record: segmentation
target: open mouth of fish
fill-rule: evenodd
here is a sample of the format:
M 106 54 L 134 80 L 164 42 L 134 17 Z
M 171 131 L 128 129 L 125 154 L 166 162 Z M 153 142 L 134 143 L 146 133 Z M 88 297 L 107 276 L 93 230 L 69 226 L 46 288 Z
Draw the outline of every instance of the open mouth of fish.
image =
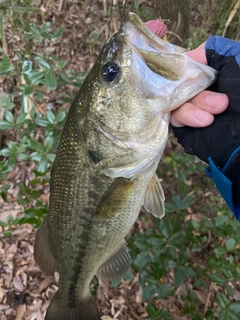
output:
M 167 100 L 168 109 L 161 112 L 168 112 L 178 107 L 185 102 L 185 98 L 181 99 L 181 96 L 185 97 L 189 95 L 189 99 L 201 91 L 198 77 L 205 77 L 213 81 L 217 74 L 216 70 L 192 60 L 185 53 L 187 50 L 164 41 L 147 28 L 140 18 L 135 13 L 129 13 L 126 23 L 122 31 L 126 40 L 133 51 L 132 56 L 132 69 L 130 81 L 146 98 L 162 97 Z M 203 86 L 206 84 L 203 78 Z M 193 85 L 196 81 L 196 86 Z M 184 89 L 184 94 L 181 93 Z

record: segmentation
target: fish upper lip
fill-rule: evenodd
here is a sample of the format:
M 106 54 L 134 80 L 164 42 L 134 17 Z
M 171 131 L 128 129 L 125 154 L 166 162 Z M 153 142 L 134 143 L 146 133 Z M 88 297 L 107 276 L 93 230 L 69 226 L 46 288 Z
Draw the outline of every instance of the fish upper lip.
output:
M 153 33 L 143 22 L 135 13 L 130 12 L 127 17 L 125 24 L 122 31 L 128 43 L 136 49 L 147 50 L 145 51 L 154 52 L 164 51 L 169 52 L 177 52 L 180 48 L 166 42 Z M 184 48 L 180 52 L 186 51 Z M 131 32 L 134 30 L 136 32 Z M 139 44 L 136 43 L 139 41 Z M 138 35 L 138 37 L 135 36 Z

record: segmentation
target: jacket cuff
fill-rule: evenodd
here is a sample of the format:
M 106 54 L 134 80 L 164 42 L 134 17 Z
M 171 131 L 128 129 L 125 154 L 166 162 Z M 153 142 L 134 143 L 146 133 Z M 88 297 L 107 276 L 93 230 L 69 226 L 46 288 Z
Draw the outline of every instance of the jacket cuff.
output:
M 211 158 L 208 158 L 209 164 L 209 168 L 206 169 L 206 174 L 209 178 L 213 178 L 217 188 L 238 221 L 240 221 L 240 204 L 236 205 L 233 201 L 232 190 L 232 183 L 225 175 L 226 169 L 230 166 L 232 158 L 240 151 L 240 147 L 238 147 L 231 155 L 228 160 L 223 169 L 220 169 L 216 166 Z

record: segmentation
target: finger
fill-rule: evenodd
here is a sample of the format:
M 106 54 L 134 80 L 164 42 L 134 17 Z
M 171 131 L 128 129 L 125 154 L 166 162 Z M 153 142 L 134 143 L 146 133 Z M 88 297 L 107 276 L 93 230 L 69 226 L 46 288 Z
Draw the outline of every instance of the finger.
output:
M 205 42 L 200 45 L 200 46 L 195 49 L 185 53 L 192 59 L 200 63 L 207 65 L 207 61 L 205 48 L 206 42 Z
M 205 90 L 189 100 L 189 102 L 201 109 L 212 114 L 217 114 L 221 113 L 228 107 L 229 101 L 228 96 L 225 94 L 217 93 L 212 91 L 206 90 Z
M 171 117 L 171 122 L 173 126 L 180 127 L 185 125 L 195 127 L 202 127 L 210 125 L 214 119 L 213 115 L 218 114 L 224 111 L 228 107 L 229 101 L 227 95 L 213 92 L 207 90 L 200 93 L 189 101 L 184 104 L 179 108 L 173 111 Z
M 204 127 L 209 125 L 213 122 L 214 118 L 212 114 L 201 109 L 189 102 L 187 102 L 184 104 L 179 108 L 175 110 L 171 113 L 171 124 L 176 127 L 188 126 L 195 127 Z
M 154 33 L 159 37 L 162 38 L 164 37 L 167 31 L 167 28 L 163 21 L 159 20 L 151 20 L 145 23 L 145 25 Z

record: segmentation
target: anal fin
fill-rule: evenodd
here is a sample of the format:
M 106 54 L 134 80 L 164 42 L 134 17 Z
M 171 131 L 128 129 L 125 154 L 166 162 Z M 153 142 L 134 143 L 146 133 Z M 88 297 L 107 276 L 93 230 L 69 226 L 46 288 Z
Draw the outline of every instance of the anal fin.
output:
M 156 173 L 149 183 L 144 197 L 143 205 L 146 211 L 150 212 L 151 213 L 156 217 L 158 218 L 162 218 L 165 214 L 164 200 L 165 200 L 164 192 L 160 183 L 158 176 L 157 177 Z
M 102 265 L 99 269 L 97 273 L 97 277 L 101 278 L 104 281 L 109 281 L 118 278 L 122 276 L 128 271 L 130 267 L 131 259 L 129 255 L 127 246 L 126 246 L 125 242 L 123 242 L 120 248 Z
M 43 272 L 44 272 L 48 275 L 50 275 L 57 271 L 57 265 L 56 261 L 53 256 L 52 252 L 50 248 L 49 238 L 48 234 L 48 230 L 46 221 L 44 221 L 37 233 L 35 241 L 34 250 L 34 257 L 35 261 Z

